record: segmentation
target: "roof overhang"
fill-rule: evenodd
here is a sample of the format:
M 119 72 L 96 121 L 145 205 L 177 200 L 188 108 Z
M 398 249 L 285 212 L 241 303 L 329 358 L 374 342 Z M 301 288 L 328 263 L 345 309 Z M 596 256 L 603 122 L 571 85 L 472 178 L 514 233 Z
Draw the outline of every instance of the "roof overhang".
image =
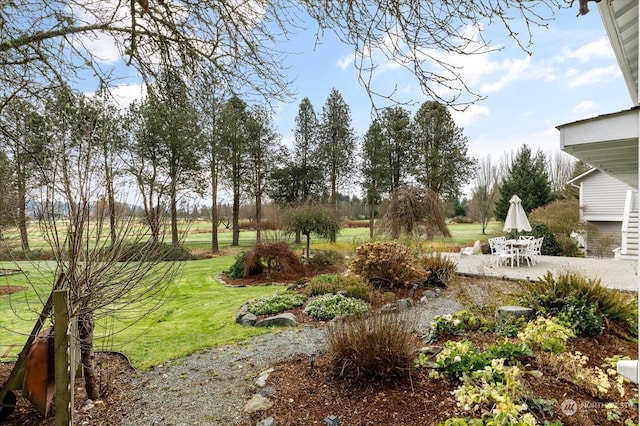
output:
M 634 108 L 629 110 L 608 114 L 557 126 L 560 133 L 560 145 L 561 149 L 588 164 L 620 180 L 633 188 L 638 190 L 638 152 L 640 109 Z
M 623 76 L 634 105 L 638 105 L 638 65 L 639 45 L 638 36 L 639 4 L 637 0 L 620 0 L 616 1 L 600 1 L 598 4 L 598 9 Z

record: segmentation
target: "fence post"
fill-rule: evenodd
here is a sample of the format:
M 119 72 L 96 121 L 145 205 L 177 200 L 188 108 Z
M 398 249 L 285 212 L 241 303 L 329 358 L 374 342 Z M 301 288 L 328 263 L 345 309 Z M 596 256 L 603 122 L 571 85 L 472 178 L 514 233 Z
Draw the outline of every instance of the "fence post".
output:
M 55 398 L 56 426 L 69 426 L 73 425 L 73 414 L 74 370 L 71 366 L 71 344 L 76 343 L 69 339 L 74 334 L 69 331 L 69 324 L 70 326 L 68 307 L 68 290 L 54 290 L 54 360 L 55 382 Z

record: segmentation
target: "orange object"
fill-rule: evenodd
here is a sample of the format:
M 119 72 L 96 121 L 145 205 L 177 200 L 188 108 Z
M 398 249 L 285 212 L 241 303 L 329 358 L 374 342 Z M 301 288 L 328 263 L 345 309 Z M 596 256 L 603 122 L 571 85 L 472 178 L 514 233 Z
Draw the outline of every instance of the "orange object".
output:
M 36 337 L 31 345 L 27 356 L 22 389 L 23 395 L 26 398 L 36 407 L 41 414 L 46 418 L 49 413 L 49 408 L 53 400 L 55 388 L 54 355 L 54 338 L 52 329 L 48 328 Z

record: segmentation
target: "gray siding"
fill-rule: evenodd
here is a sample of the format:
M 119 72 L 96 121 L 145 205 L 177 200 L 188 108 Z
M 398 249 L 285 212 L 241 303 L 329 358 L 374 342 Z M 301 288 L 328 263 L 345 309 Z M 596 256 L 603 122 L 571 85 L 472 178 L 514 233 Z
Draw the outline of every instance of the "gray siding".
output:
M 581 218 L 590 221 L 600 221 L 605 220 L 622 221 L 627 190 L 632 189 L 631 187 L 616 179 L 598 170 L 584 177 L 581 181 L 582 189 L 581 212 Z
M 622 222 L 589 222 L 595 228 L 595 232 L 589 232 L 587 236 L 587 257 L 614 257 L 613 249 L 621 246 L 621 230 Z

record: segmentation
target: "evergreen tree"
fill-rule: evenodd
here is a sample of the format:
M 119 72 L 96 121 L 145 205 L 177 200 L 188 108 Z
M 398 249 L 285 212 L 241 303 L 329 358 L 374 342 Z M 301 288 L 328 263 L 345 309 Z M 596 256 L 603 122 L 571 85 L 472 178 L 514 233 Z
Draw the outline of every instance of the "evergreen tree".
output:
M 500 191 L 500 198 L 496 204 L 494 217 L 498 220 L 504 221 L 506 217 L 509 206 L 509 201 L 513 195 L 518 195 L 522 200 L 522 206 L 527 214 L 537 207 L 543 206 L 552 201 L 551 187 L 546 166 L 546 158 L 543 152 L 539 150 L 533 158 L 531 149 L 524 144 L 520 150 L 519 150 L 501 184 Z
M 383 110 L 380 117 L 380 125 L 382 129 L 384 137 L 385 150 L 387 154 L 387 167 L 390 178 L 388 192 L 391 192 L 404 183 L 415 162 L 414 148 L 412 150 L 412 133 L 409 110 L 399 107 L 388 107 Z
M 379 121 L 375 119 L 369 127 L 363 138 L 362 153 L 362 165 L 361 170 L 363 178 L 362 184 L 366 197 L 369 215 L 369 219 L 370 237 L 373 239 L 375 213 L 376 207 L 381 201 L 382 196 L 389 191 L 391 176 L 389 169 L 390 148 L 386 141 L 384 133 Z
M 329 176 L 330 194 L 330 205 L 333 210 L 333 214 L 337 216 L 338 186 L 352 176 L 354 171 L 354 152 L 356 146 L 354 132 L 351 126 L 350 108 L 345 102 L 341 94 L 334 87 L 331 91 L 323 108 L 320 132 L 319 147 L 318 151 L 320 164 Z M 330 238 L 331 242 L 335 242 L 335 233 Z
M 431 189 L 443 200 L 454 200 L 459 197 L 462 186 L 468 183 L 471 178 L 475 160 L 467 156 L 468 140 L 463 134 L 461 128 L 457 127 L 447 108 L 442 103 L 427 101 L 421 105 L 414 118 L 414 129 L 413 133 L 414 143 L 418 157 L 415 172 L 416 180 L 426 187 Z

